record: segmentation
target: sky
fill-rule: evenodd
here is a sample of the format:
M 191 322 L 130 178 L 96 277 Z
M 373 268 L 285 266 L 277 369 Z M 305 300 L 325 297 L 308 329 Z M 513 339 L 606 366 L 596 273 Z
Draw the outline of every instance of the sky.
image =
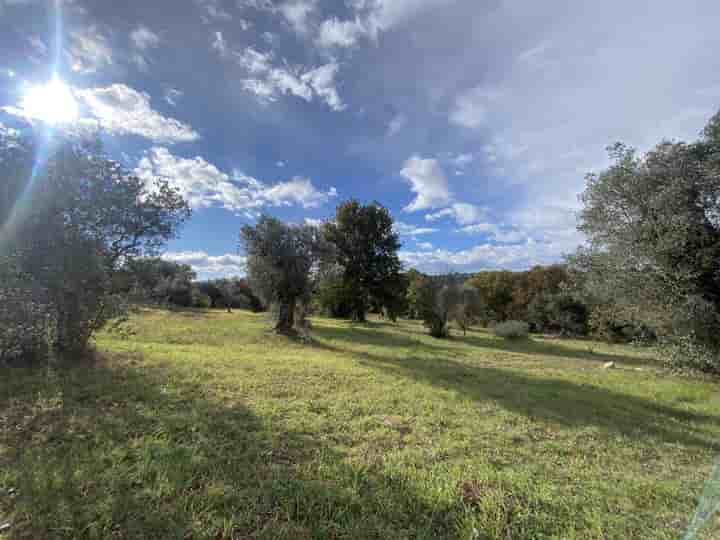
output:
M 169 245 L 163 257 L 192 265 L 202 279 L 243 273 L 243 259 L 238 247 L 238 230 L 265 213 L 293 223 L 318 223 L 333 216 L 335 207 L 347 198 L 379 202 L 391 210 L 403 245 L 399 254 L 406 265 L 427 272 L 521 269 L 559 261 L 584 241 L 575 226 L 586 174 L 608 166 L 605 147 L 618 140 L 644 151 L 662 139 L 693 140 L 720 104 L 720 3 L 716 0 L 561 1 L 509 0 L 124 0 L 0 0 L 0 129 L 30 129 L 76 106 L 78 114 L 62 125 L 101 134 L 107 152 L 144 180 L 165 177 L 183 193 L 194 210 L 192 219 Z M 41 93 L 55 76 L 62 92 Z

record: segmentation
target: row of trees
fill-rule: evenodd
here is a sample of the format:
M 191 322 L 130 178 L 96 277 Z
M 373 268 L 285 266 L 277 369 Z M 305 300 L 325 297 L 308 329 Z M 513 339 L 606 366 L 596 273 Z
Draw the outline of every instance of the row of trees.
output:
M 613 164 L 603 172 L 588 176 L 579 226 L 589 241 L 563 264 L 524 272 L 484 272 L 471 276 L 425 276 L 415 271 L 403 272 L 398 253 L 400 245 L 389 211 L 378 203 L 363 205 L 353 199 L 338 206 L 334 219 L 319 227 L 287 224 L 267 216 L 241 230 L 240 240 L 247 256 L 247 280 L 196 282 L 192 269 L 152 257 L 191 215 L 186 201 L 162 179 L 148 185 L 103 154 L 99 144 L 59 138 L 37 142 L 0 131 L 0 359 L 51 352 L 61 356 L 82 351 L 95 331 L 110 321 L 120 319 L 137 295 L 155 302 L 218 307 L 277 307 L 277 332 L 293 333 L 296 317 L 313 309 L 361 322 L 371 310 L 393 319 L 402 315 L 423 319 L 432 335 L 446 337 L 451 321 L 464 330 L 469 324 L 521 319 L 537 330 L 579 335 L 589 330 L 608 339 L 656 338 L 672 361 L 707 371 L 720 371 L 720 193 L 720 113 L 710 120 L 699 139 L 693 143 L 663 142 L 643 156 L 620 143 L 609 148 Z
M 229 278 L 200 281 L 196 281 L 196 274 L 190 266 L 156 257 L 144 257 L 130 261 L 125 268 L 125 291 L 138 303 L 149 303 L 169 306 L 207 308 L 223 308 L 230 311 L 234 308 L 261 311 L 263 307 L 261 301 L 253 292 L 246 280 L 241 278 Z
M 401 265 L 397 252 L 400 246 L 398 236 L 393 229 L 393 221 L 387 209 L 377 203 L 362 206 L 358 201 L 350 200 L 338 206 L 335 218 L 319 227 L 287 224 L 268 216 L 262 216 L 254 227 L 249 225 L 242 228 L 240 237 L 247 259 L 247 271 L 250 284 L 265 304 L 277 306 L 276 331 L 287 334 L 295 331 L 295 317 L 298 307 L 302 314 L 309 311 L 316 293 L 318 300 L 331 315 L 350 318 L 358 322 L 364 321 L 371 306 L 378 306 L 396 317 L 403 301 L 402 290 L 397 286 L 402 282 Z

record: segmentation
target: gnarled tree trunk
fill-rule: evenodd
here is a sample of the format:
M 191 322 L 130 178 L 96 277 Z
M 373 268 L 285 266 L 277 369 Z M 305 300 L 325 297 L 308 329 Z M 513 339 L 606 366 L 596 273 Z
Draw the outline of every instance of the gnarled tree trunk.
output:
M 279 300 L 277 324 L 275 326 L 275 332 L 283 334 L 290 335 L 295 333 L 294 327 L 294 323 L 296 304 L 296 297 L 294 297 Z

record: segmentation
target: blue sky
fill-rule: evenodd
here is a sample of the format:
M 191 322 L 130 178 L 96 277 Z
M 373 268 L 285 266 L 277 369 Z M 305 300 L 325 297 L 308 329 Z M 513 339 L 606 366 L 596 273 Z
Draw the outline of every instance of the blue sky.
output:
M 583 241 L 574 226 L 585 173 L 606 166 L 605 147 L 618 139 L 644 150 L 662 138 L 693 139 L 720 104 L 720 1 L 627 1 L 415 0 L 156 0 L 143 2 L 0 0 L 0 124 L 18 130 L 44 121 L 26 97 L 56 73 L 70 92 L 80 114 L 67 128 L 100 132 L 110 153 L 142 177 L 167 176 L 190 199 L 195 215 L 164 256 L 193 265 L 202 278 L 241 273 L 243 259 L 237 250 L 238 230 L 264 212 L 298 223 L 328 218 L 343 199 L 377 200 L 390 208 L 398 224 L 404 262 L 425 271 L 473 271 L 492 268 L 520 269 L 556 261 Z

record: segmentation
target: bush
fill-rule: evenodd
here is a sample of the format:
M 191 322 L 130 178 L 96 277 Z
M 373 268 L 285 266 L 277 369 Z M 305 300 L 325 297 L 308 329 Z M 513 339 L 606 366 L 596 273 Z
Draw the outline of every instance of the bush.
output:
M 720 351 L 716 350 L 709 346 L 702 344 L 693 334 L 689 334 L 662 340 L 658 347 L 659 355 L 669 369 L 675 371 L 692 373 L 697 372 L 720 374 Z
M 495 335 L 506 339 L 516 339 L 527 338 L 529 334 L 529 326 L 526 322 L 510 320 L 497 324 L 494 328 Z

